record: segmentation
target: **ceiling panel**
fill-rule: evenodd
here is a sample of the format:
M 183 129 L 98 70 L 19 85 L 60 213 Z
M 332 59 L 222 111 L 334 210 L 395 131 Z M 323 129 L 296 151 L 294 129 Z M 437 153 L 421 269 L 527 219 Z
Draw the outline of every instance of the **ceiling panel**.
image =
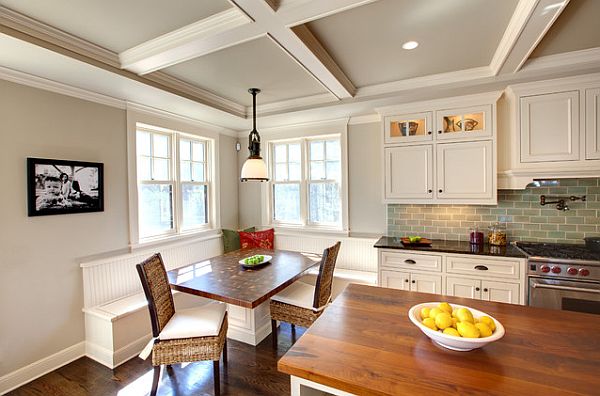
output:
M 597 47 L 600 47 L 600 28 L 599 24 L 600 14 L 600 0 L 571 0 L 567 6 L 536 48 L 531 56 L 533 58 L 548 55 Z
M 115 52 L 120 52 L 156 37 L 225 10 L 231 7 L 227 0 L 212 0 L 208 1 L 188 0 L 166 1 L 160 0 L 58 0 L 0 0 L 0 4 L 20 13 Z
M 247 92 L 248 88 L 257 87 L 262 90 L 256 101 L 260 104 L 269 103 L 289 99 L 321 94 L 329 92 L 320 83 L 309 74 L 275 43 L 269 37 L 263 37 L 163 69 L 161 71 L 187 82 L 244 105 L 248 106 L 252 104 L 251 95 Z
M 517 0 L 382 0 L 312 22 L 307 25 L 356 86 L 360 87 L 437 73 L 466 69 L 489 64 L 517 4 Z M 403 50 L 400 45 L 413 39 L 421 44 L 412 51 Z

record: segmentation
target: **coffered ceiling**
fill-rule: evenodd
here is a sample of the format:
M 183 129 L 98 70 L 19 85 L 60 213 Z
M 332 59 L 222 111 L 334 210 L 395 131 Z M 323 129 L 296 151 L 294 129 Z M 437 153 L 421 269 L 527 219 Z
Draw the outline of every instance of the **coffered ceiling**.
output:
M 0 76 L 20 72 L 120 99 L 153 106 L 228 127 L 246 127 L 251 103 L 247 88 L 259 86 L 259 117 L 284 123 L 288 120 L 311 120 L 317 115 L 322 118 L 368 112 L 369 106 L 382 101 L 409 100 L 413 96 L 437 95 L 443 89 L 470 89 L 531 79 L 600 70 L 600 39 L 597 21 L 600 16 L 600 1 L 596 0 L 181 0 L 174 2 L 159 0 L 52 0 L 0 0 Z M 418 41 L 418 48 L 411 50 L 402 49 L 402 44 L 410 40 Z M 189 111 L 196 105 L 202 111 Z

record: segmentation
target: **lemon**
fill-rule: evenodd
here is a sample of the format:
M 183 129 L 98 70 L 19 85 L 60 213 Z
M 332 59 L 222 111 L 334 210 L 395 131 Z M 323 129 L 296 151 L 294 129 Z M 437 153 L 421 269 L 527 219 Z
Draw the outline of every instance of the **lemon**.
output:
M 452 319 L 449 313 L 445 312 L 443 312 L 438 314 L 435 318 L 435 323 L 438 328 L 442 330 L 452 326 Z
M 450 327 L 443 330 L 444 335 L 445 334 L 453 336 L 460 337 L 460 335 L 458 331 L 455 329 Z
M 425 307 L 420 310 L 421 319 L 423 319 L 428 318 L 430 313 L 430 308 L 426 307 Z
M 436 327 L 435 320 L 431 318 L 425 318 L 422 323 L 427 327 L 433 330 L 437 331 L 439 329 Z
M 481 337 L 488 337 L 492 335 L 492 330 L 484 323 L 483 323 L 479 322 L 481 323 L 476 323 L 475 326 L 479 331 Z
M 451 314 L 451 315 L 453 318 L 457 318 L 457 315 L 458 309 L 453 309 L 452 313 Z
M 479 321 L 486 324 L 492 332 L 494 332 L 496 328 L 496 326 L 494 320 L 488 316 L 482 316 Z
M 472 323 L 467 321 L 462 321 L 457 324 L 457 328 L 458 332 L 462 337 L 469 338 L 479 338 L 480 336 L 480 332 L 478 328 Z
M 472 324 L 474 323 L 474 319 L 472 313 L 466 308 L 460 308 L 457 312 L 457 318 L 458 318 L 460 322 L 469 322 Z
M 429 317 L 433 319 L 435 319 L 435 317 L 439 314 L 443 312 L 438 308 L 432 308 L 429 313 Z
M 452 308 L 449 303 L 445 302 L 441 302 L 443 303 L 438 304 L 438 308 L 443 311 L 448 313 L 449 314 L 453 313 L 452 312 Z
M 456 329 L 457 325 L 458 321 L 459 322 L 457 318 L 453 317 L 452 318 L 452 327 Z

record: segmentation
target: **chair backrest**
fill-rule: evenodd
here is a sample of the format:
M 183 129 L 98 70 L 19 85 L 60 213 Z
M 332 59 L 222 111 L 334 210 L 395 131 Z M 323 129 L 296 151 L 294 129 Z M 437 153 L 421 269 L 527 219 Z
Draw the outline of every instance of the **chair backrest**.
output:
M 314 309 L 319 309 L 327 305 L 330 300 L 332 287 L 333 275 L 338 254 L 341 244 L 340 240 L 336 244 L 324 250 L 316 283 L 313 305 Z
M 164 264 L 160 253 L 156 253 L 145 261 L 135 266 L 137 270 L 142 284 L 147 301 L 151 320 L 153 337 L 157 337 L 175 312 L 175 307 Z

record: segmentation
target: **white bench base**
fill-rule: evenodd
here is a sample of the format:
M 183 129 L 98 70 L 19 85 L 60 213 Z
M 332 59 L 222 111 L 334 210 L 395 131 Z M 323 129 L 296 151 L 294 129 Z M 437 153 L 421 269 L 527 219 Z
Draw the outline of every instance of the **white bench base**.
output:
M 291 376 L 291 396 L 354 396 L 356 395 L 343 391 L 337 389 L 295 376 Z
M 254 309 L 246 308 L 234 305 L 228 304 L 228 318 L 229 322 L 228 337 L 241 342 L 255 346 L 267 337 L 271 332 L 269 300 L 263 303 Z

